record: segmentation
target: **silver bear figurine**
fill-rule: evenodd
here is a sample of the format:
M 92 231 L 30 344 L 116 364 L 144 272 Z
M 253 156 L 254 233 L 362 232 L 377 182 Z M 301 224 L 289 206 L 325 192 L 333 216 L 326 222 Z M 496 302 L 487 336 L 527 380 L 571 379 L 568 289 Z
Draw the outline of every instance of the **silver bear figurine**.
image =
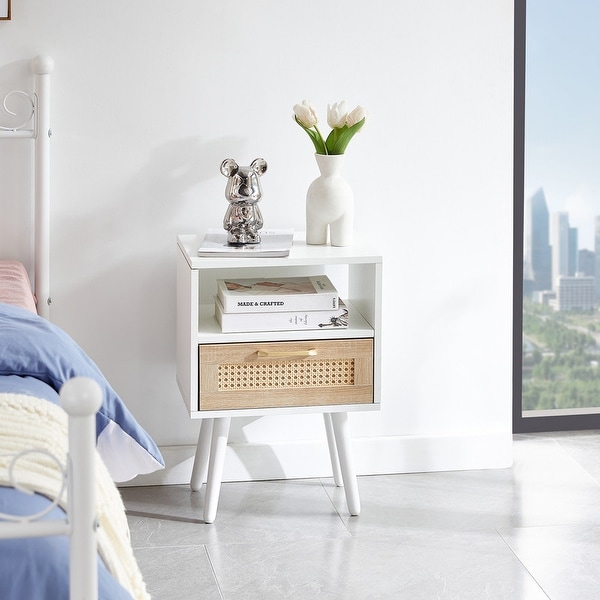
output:
M 259 232 L 263 225 L 263 220 L 261 212 L 257 204 L 262 196 L 262 191 L 259 178 L 267 171 L 267 162 L 261 158 L 257 158 L 247 167 L 240 167 L 235 160 L 230 158 L 223 161 L 220 168 L 221 173 L 228 178 L 225 195 L 230 204 L 223 219 L 223 227 L 228 233 L 228 245 L 251 245 L 260 243 L 261 239 Z

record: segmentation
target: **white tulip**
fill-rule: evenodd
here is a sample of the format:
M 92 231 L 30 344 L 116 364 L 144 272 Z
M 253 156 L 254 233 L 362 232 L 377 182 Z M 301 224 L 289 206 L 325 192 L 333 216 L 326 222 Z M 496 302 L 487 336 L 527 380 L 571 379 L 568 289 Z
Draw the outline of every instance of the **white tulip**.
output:
M 318 123 L 318 119 L 316 111 L 314 107 L 307 100 L 303 100 L 302 104 L 298 104 L 294 105 L 293 109 L 295 116 L 300 123 L 306 128 L 310 128 L 314 127 Z
M 364 108 L 359 105 L 348 114 L 346 120 L 347 127 L 351 127 L 362 120 L 368 118 L 368 111 Z
M 327 120 L 328 124 L 332 129 L 337 128 L 342 128 L 346 123 L 347 113 L 346 102 L 344 101 L 330 105 L 328 105 Z

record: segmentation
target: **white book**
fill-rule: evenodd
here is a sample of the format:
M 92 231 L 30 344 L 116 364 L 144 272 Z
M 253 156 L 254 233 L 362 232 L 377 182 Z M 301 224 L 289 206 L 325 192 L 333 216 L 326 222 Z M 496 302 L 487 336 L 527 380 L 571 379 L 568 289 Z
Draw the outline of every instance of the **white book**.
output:
M 338 308 L 339 299 L 337 290 L 326 275 L 312 276 L 257 278 L 241 278 L 217 279 L 217 295 L 225 312 L 255 313 L 260 312 L 277 312 L 324 310 L 334 310 Z
M 300 311 L 245 313 L 225 313 L 219 299 L 215 297 L 215 317 L 221 326 L 221 330 L 226 333 L 294 330 L 305 329 L 336 329 L 348 326 L 348 310 L 343 301 L 339 300 L 339 308 L 332 310 Z
M 228 234 L 222 229 L 209 229 L 199 247 L 197 255 L 201 257 L 282 257 L 288 256 L 293 242 L 294 229 L 279 229 L 259 231 L 261 243 L 253 245 L 229 245 L 227 241 Z

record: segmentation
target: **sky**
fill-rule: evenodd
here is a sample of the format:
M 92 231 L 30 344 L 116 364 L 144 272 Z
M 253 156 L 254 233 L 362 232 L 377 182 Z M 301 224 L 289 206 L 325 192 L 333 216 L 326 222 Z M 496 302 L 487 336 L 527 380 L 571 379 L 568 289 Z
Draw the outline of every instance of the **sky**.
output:
M 571 227 L 578 227 L 579 247 L 594 250 L 594 218 L 600 215 L 600 0 L 527 0 L 525 134 L 525 197 L 529 196 L 542 186 L 544 190 L 550 213 L 567 210 Z

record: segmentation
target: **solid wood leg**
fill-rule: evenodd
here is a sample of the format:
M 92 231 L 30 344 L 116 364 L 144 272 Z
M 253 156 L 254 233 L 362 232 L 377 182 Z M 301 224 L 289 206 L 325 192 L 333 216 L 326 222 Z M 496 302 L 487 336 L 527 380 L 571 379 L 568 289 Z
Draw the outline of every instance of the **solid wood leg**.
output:
M 323 413 L 323 417 L 324 421 L 327 439 L 332 469 L 334 482 L 336 486 L 341 487 L 343 484 L 338 453 L 336 444 L 331 415 L 330 413 Z
M 231 419 L 230 417 L 214 418 L 208 470 L 207 483 L 203 518 L 206 523 L 211 523 L 215 521 L 216 516 L 221 485 L 224 462 Z
M 190 482 L 190 486 L 193 491 L 199 491 L 207 477 L 209 457 L 213 426 L 213 418 L 208 419 L 202 419 L 198 439 Z
M 335 436 L 341 471 L 347 503 L 350 514 L 356 516 L 360 514 L 361 508 L 353 456 L 350 445 L 347 413 L 341 412 L 331 414 L 332 423 Z

